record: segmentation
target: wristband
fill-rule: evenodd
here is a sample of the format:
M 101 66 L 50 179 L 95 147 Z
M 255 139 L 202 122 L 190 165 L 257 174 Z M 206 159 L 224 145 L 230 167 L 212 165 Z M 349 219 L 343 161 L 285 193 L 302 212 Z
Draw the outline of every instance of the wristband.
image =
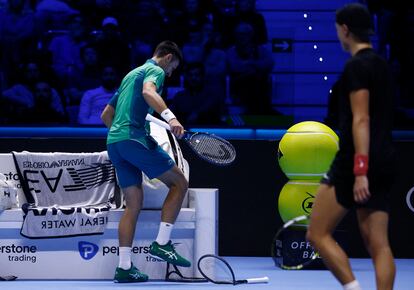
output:
M 163 119 L 168 122 L 171 120 L 176 118 L 177 117 L 173 114 L 171 110 L 167 108 L 168 109 L 166 109 L 160 114 Z
M 367 155 L 359 154 L 355 154 L 354 157 L 354 166 L 353 171 L 355 176 L 357 176 L 366 175 L 368 171 L 368 157 Z

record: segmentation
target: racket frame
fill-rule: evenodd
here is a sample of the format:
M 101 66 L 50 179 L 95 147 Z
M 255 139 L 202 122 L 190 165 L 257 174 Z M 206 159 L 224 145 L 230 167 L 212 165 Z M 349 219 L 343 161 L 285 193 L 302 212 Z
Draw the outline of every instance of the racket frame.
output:
M 6 275 L 4 276 L 0 276 L 0 281 L 13 281 L 17 279 L 17 276 L 11 275 Z
M 235 159 L 236 152 L 232 144 L 226 140 L 220 137 L 213 134 L 197 132 L 191 132 L 185 131 L 183 140 L 184 139 L 191 149 L 191 150 L 197 154 L 197 156 L 209 163 L 219 166 L 226 166 L 232 164 Z M 234 158 L 232 158 L 232 160 L 224 162 L 220 162 L 214 161 L 214 158 L 208 158 L 204 156 L 197 151 L 191 143 L 191 139 L 198 135 L 203 135 L 203 134 L 207 136 L 211 136 L 213 139 L 218 140 L 224 144 L 231 148 L 232 153 L 234 153 Z M 170 131 L 171 131 L 171 128 L 169 124 L 149 114 L 147 114 L 145 120 L 146 118 L 146 121 L 152 122 Z
M 165 281 L 172 282 L 177 282 L 182 283 L 180 282 L 193 283 L 203 283 L 208 282 L 208 280 L 204 278 L 198 277 L 190 277 L 183 275 L 177 266 L 169 263 L 167 263 L 166 275 L 165 276 Z M 173 276 L 174 274 L 178 276 L 178 278 L 171 278 L 172 274 Z M 172 270 L 169 269 L 172 267 Z
M 246 284 L 268 283 L 269 279 L 267 276 L 263 277 L 254 278 L 250 278 L 238 280 L 235 277 L 234 271 L 233 270 L 229 263 L 223 258 L 219 256 L 212 254 L 206 254 L 201 257 L 198 261 L 197 266 L 199 271 L 204 278 L 211 282 L 215 284 L 229 284 L 231 285 Z M 222 262 L 228 269 L 231 275 L 232 279 L 232 281 L 228 280 L 215 280 L 206 275 L 202 268 L 201 263 L 204 258 L 213 258 L 218 260 Z
M 281 268 L 285 270 L 299 270 L 304 268 L 310 264 L 319 257 L 318 253 L 314 251 L 311 257 L 301 264 L 290 266 L 285 265 L 282 263 L 277 262 L 280 257 L 276 257 L 275 249 L 274 249 L 276 241 L 279 240 L 281 233 L 285 231 L 286 229 L 295 224 L 299 225 L 298 222 L 306 220 L 309 220 L 310 216 L 308 215 L 302 215 L 297 217 L 296 217 L 284 223 L 278 230 L 273 239 L 272 244 L 271 251 L 271 255 L 278 265 Z

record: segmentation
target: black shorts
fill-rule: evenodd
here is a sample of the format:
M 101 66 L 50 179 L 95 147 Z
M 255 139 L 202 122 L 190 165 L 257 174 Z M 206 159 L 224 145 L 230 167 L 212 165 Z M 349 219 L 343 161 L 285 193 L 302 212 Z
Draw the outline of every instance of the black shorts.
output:
M 351 163 L 349 160 L 345 161 L 334 160 L 328 173 L 322 178 L 321 183 L 336 187 L 335 188 L 337 202 L 348 209 L 353 207 L 360 208 L 367 208 L 389 212 L 390 198 L 394 177 L 392 173 L 372 173 L 373 170 L 369 170 L 368 175 L 369 188 L 371 196 L 367 202 L 363 204 L 359 204 L 354 201 L 353 188 L 355 178 L 353 174 L 353 159 L 350 159 Z

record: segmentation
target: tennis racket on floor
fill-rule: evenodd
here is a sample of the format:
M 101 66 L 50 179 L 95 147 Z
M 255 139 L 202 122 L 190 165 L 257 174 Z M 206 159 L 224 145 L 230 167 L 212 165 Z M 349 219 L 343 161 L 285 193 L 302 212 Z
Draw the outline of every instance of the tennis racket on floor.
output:
M 232 268 L 228 262 L 224 259 L 218 256 L 210 254 L 208 254 L 201 257 L 198 262 L 197 266 L 199 271 L 204 278 L 211 282 L 215 284 L 230 284 L 232 285 L 256 283 L 269 283 L 269 277 L 252 278 L 248 278 L 240 280 L 236 280 L 234 272 Z
M 303 239 L 305 235 L 305 231 L 309 217 L 308 215 L 301 215 L 288 221 L 279 228 L 272 242 L 271 255 L 276 265 L 285 270 L 298 270 L 303 269 L 310 265 L 314 260 L 321 257 L 313 249 L 307 241 Z M 296 242 L 297 248 L 291 245 Z
M 13 281 L 17 279 L 17 277 L 12 275 L 7 275 L 5 276 L 0 276 L 0 281 Z
M 183 282 L 194 283 L 203 282 L 207 282 L 209 281 L 204 278 L 198 277 L 190 277 L 183 275 L 177 266 L 169 263 L 167 263 L 167 268 L 166 272 L 165 281 L 172 282 Z
M 226 166 L 231 164 L 235 160 L 236 156 L 236 151 L 232 144 L 226 140 L 216 135 L 203 132 L 192 132 L 186 131 L 183 138 L 189 146 L 195 153 L 198 156 L 202 159 L 212 164 L 220 166 Z M 146 120 L 157 124 L 162 127 L 168 130 L 171 130 L 169 124 L 148 114 L 147 113 Z

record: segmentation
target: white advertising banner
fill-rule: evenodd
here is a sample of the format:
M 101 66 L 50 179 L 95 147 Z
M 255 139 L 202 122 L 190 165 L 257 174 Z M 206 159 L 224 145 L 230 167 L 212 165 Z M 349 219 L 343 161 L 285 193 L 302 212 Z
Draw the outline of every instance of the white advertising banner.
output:
M 0 240 L 0 255 L 2 274 L 14 275 L 21 279 L 113 279 L 114 275 L 119 259 L 118 239 L 101 239 L 91 236 L 80 238 L 81 237 L 55 240 L 34 240 L 10 239 Z M 135 240 L 132 249 L 132 261 L 140 270 L 149 275 L 150 279 L 165 279 L 166 263 L 153 257 L 148 254 L 149 246 L 153 240 Z M 177 251 L 185 257 L 193 257 L 193 239 L 175 239 L 176 247 Z M 181 268 L 183 274 L 193 276 L 193 267 L 189 268 Z
M 89 153 L 76 153 L 54 152 L 47 153 L 22 151 L 24 152 L 13 152 L 16 168 L 21 180 L 21 184 L 27 200 L 37 206 L 51 207 L 58 206 L 86 206 L 107 203 L 113 194 L 115 186 L 115 171 L 113 166 L 109 159 L 106 151 Z
M 25 203 L 22 208 L 24 214 L 24 218 L 21 230 L 21 235 L 28 238 L 63 237 L 77 236 L 84 235 L 103 234 L 108 222 L 108 214 L 111 207 L 110 203 L 96 206 L 72 207 L 38 207 Z
M 110 210 L 108 217 L 105 232 L 101 235 L 37 239 L 29 239 L 21 236 L 20 231 L 23 220 L 23 214 L 21 209 L 0 211 L 0 275 L 13 275 L 21 279 L 113 279 L 114 272 L 119 260 L 118 235 L 118 224 L 124 210 Z M 197 261 L 203 254 L 217 254 L 217 189 L 189 189 L 190 208 L 182 208 L 177 218 L 171 238 L 178 252 L 192 262 L 192 268 L 179 268 L 184 276 L 200 276 L 196 268 Z M 166 263 L 154 258 L 148 254 L 150 244 L 156 238 L 161 218 L 161 210 L 142 210 L 138 220 L 132 251 L 132 261 L 141 270 L 149 275 L 151 279 L 165 279 Z M 44 224 L 46 227 L 58 225 L 52 222 Z

